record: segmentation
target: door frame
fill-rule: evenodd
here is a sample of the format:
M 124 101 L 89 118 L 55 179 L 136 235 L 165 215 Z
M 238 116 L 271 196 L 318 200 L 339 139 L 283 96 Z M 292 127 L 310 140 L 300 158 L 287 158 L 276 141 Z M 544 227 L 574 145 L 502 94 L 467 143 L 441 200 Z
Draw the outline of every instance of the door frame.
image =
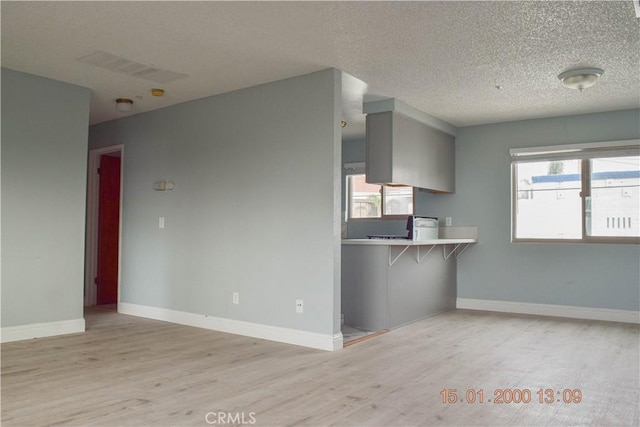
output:
M 98 247 L 98 227 L 99 205 L 99 179 L 98 170 L 100 163 L 100 159 L 103 154 L 120 153 L 121 160 L 120 179 L 120 205 L 118 239 L 118 280 L 117 301 L 120 302 L 121 288 L 121 264 L 122 242 L 122 214 L 123 210 L 124 144 L 110 146 L 91 150 L 90 149 L 88 159 L 87 196 L 85 250 L 85 272 L 84 295 L 84 306 L 91 306 L 96 305 L 97 299 L 97 287 L 95 280 L 97 273 Z

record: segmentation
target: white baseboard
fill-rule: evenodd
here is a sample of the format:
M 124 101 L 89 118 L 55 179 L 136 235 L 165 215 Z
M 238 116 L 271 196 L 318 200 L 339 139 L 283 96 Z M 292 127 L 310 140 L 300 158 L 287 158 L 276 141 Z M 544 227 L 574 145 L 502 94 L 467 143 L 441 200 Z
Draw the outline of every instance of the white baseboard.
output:
M 466 309 L 488 311 L 561 317 L 570 318 L 608 321 L 640 324 L 640 312 L 636 311 L 571 306 L 544 304 L 528 303 L 505 301 L 488 300 L 457 298 L 456 307 L 460 309 Z
M 84 318 L 61 321 L 14 326 L 8 327 L 4 327 L 0 329 L 0 342 L 4 343 L 23 340 L 68 334 L 85 332 L 85 322 Z
M 316 333 L 255 323 L 172 310 L 168 309 L 121 302 L 118 306 L 118 312 L 125 314 L 207 329 L 285 343 L 329 351 L 340 350 L 343 346 L 343 340 L 342 333 L 333 335 Z

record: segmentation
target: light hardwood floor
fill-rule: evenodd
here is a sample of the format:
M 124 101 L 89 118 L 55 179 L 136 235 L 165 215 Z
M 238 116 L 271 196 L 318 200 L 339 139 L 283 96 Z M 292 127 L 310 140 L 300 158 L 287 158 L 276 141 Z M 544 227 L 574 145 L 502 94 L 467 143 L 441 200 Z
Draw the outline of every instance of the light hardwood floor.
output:
M 577 425 L 638 425 L 640 421 L 639 325 L 498 314 L 456 310 L 400 328 L 337 352 L 325 352 L 123 315 L 99 308 L 86 314 L 87 332 L 80 334 L 2 344 L 2 426 L 84 425 L 119 426 L 207 426 L 206 417 L 217 422 L 216 413 L 244 415 L 245 424 L 255 420 L 255 425 L 334 425 L 338 426 L 523 425 L 548 426 Z M 537 389 L 581 389 L 581 403 L 554 402 L 538 404 Z M 455 388 L 463 398 L 467 389 L 483 389 L 484 403 L 442 404 L 441 390 Z M 531 389 L 531 403 L 494 404 L 494 389 Z

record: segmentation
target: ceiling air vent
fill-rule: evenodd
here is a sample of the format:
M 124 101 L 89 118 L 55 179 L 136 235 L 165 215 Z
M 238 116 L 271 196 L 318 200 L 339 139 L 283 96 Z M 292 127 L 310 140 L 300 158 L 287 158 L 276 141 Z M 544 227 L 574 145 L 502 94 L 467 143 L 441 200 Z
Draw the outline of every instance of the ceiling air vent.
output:
M 189 76 L 187 74 L 179 73 L 161 69 L 147 65 L 142 64 L 102 51 L 95 51 L 94 53 L 78 58 L 78 61 L 89 64 L 115 72 L 124 74 L 162 84 L 169 83 Z

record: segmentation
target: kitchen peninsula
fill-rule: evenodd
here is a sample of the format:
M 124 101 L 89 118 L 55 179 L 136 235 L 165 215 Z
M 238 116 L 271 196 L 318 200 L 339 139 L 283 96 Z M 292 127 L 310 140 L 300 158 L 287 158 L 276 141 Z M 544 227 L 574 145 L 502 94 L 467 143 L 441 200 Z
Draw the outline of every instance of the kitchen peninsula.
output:
M 395 328 L 456 307 L 456 260 L 470 245 L 477 242 L 477 229 L 473 227 L 466 227 L 461 236 L 454 236 L 456 230 L 448 230 L 452 235 L 437 239 L 418 241 L 403 239 L 392 240 L 380 239 L 346 239 L 342 241 L 342 309 L 345 325 L 369 331 L 377 331 Z

